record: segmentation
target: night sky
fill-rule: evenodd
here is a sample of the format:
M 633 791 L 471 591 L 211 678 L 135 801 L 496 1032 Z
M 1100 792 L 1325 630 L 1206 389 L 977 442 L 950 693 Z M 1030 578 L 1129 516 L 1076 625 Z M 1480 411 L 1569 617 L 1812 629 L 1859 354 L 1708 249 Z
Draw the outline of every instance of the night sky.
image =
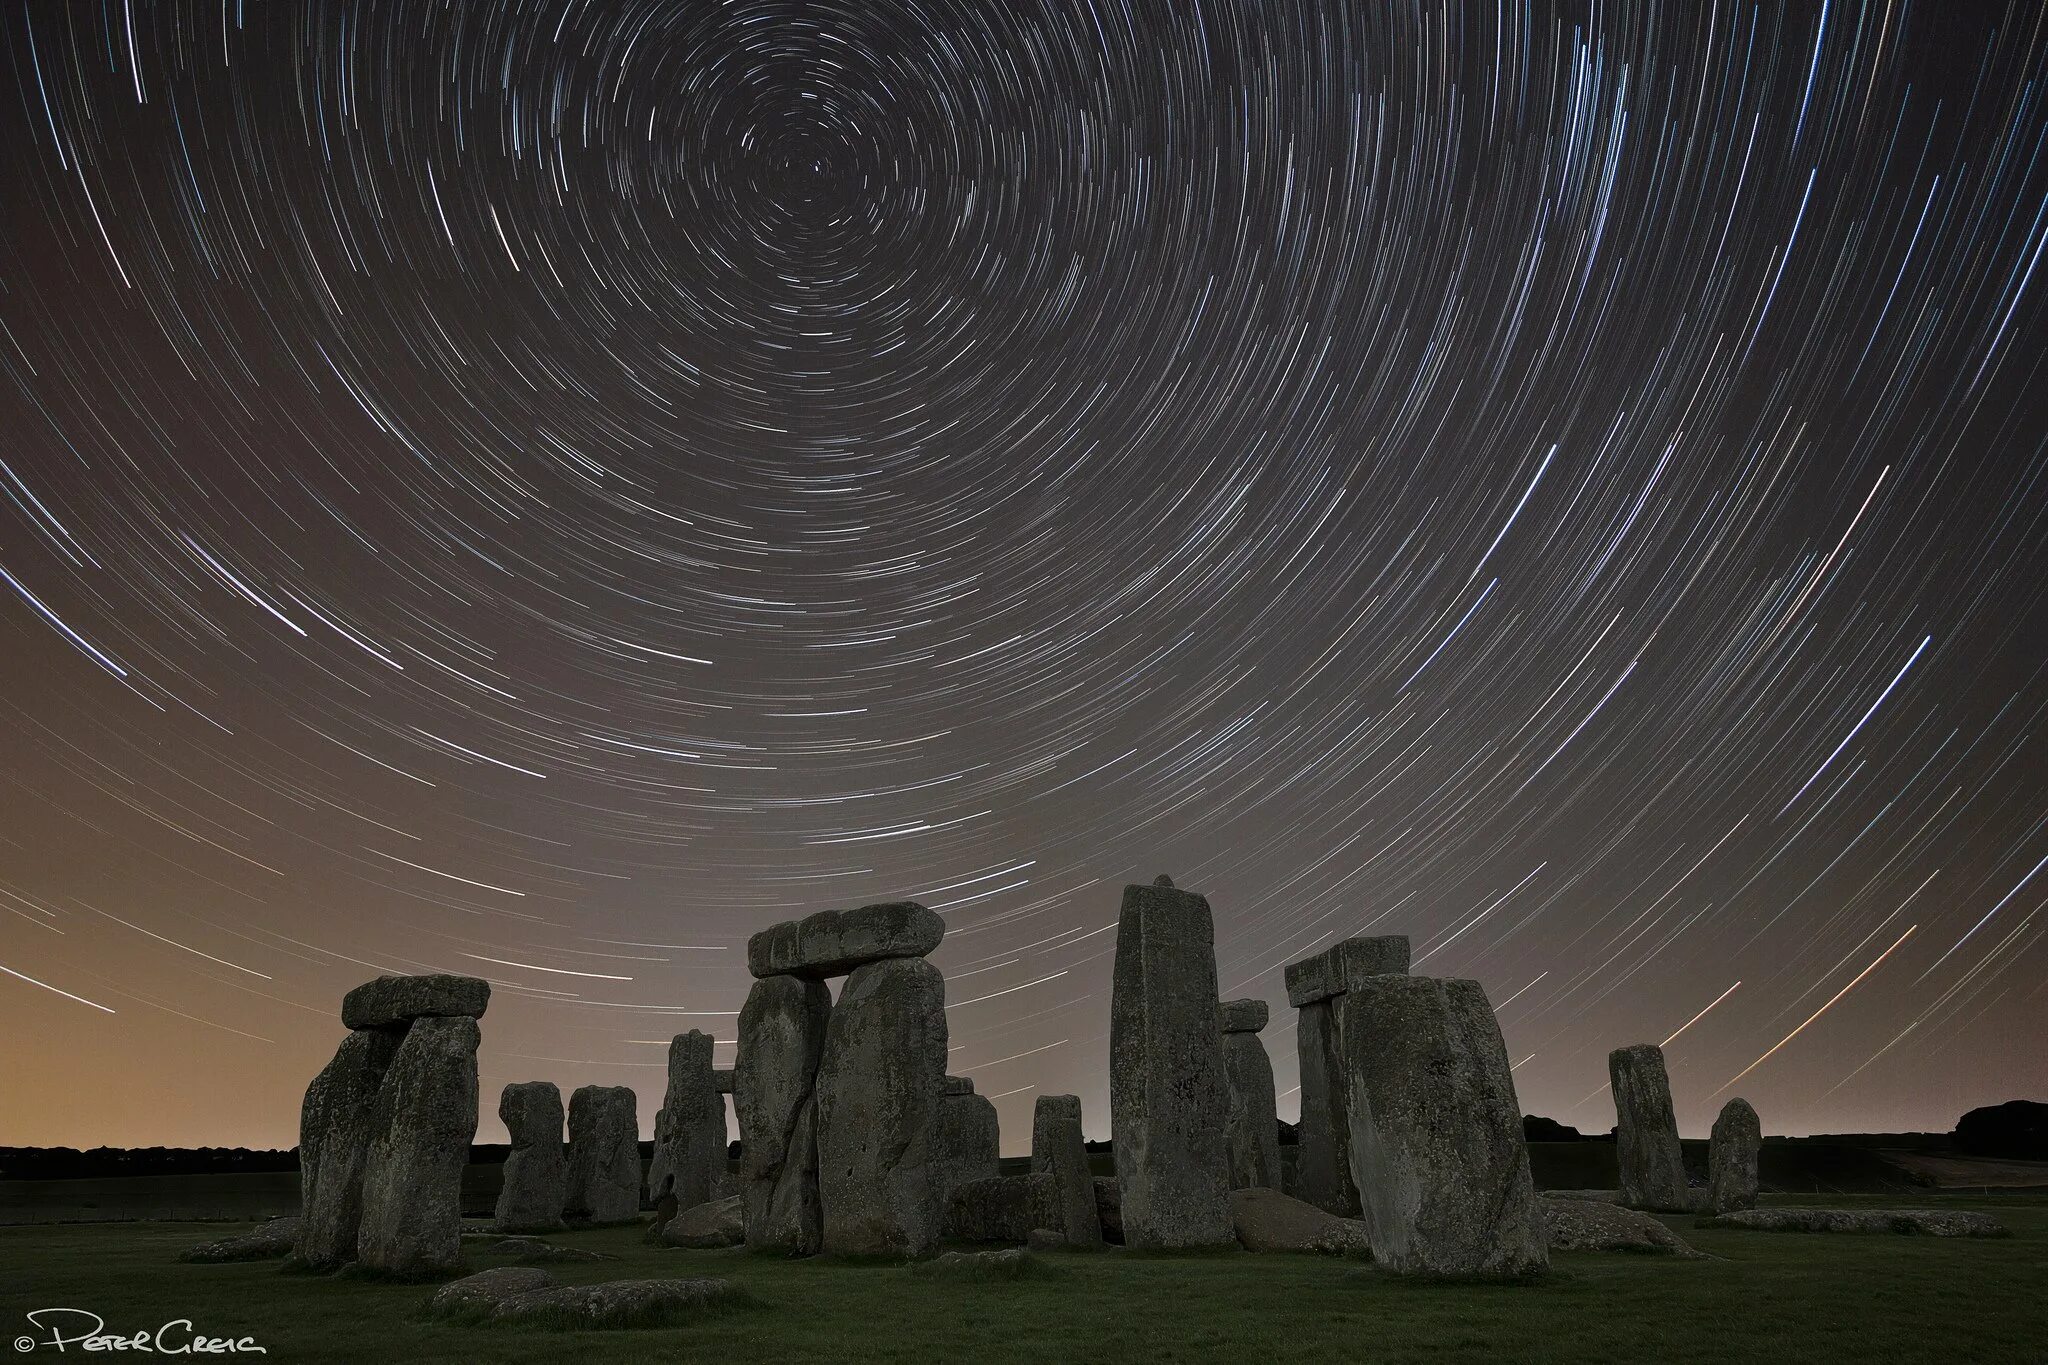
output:
M 459 971 L 491 979 L 482 1083 L 633 1084 L 650 1129 L 669 1035 L 703 1027 L 729 1065 L 748 933 L 802 913 L 909 896 L 944 913 L 952 1054 L 1023 1149 L 1035 1094 L 1075 1091 L 1105 1137 L 1109 981 L 1121 884 L 1166 871 L 1214 905 L 1222 991 L 1277 1002 L 1267 1039 L 1290 1118 L 1297 1065 L 1280 967 L 1348 933 L 1409 933 L 1419 972 L 1479 978 L 1499 1011 L 1525 1110 L 1604 1132 L 1608 1049 L 1666 1039 L 1681 1127 L 1698 1134 L 1730 1094 L 1751 1098 L 1770 1132 L 1948 1129 L 1965 1107 L 2048 1092 L 2048 9 L 2020 3 L 1463 5 L 1263 0 L 189 0 L 41 0 L 4 6 L 0 219 L 0 1143 L 291 1145 L 302 1087 L 338 1042 L 340 995 L 379 971 Z

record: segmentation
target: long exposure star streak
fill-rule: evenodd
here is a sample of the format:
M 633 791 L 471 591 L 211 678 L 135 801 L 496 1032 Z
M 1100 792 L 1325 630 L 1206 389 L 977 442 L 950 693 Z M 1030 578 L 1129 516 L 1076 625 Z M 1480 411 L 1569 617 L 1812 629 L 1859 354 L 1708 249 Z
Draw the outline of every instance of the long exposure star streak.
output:
M 1283 1118 L 1297 1074 L 1281 966 L 1350 933 L 1407 933 L 1430 974 L 1478 977 L 1498 1007 L 1524 1109 L 1604 1131 L 1608 1048 L 1666 1037 L 1681 1125 L 1700 1133 L 1733 1076 L 1775 1132 L 1947 1129 L 1965 1107 L 2048 1091 L 2048 756 L 2048 11 L 2038 5 L 1352 4 L 1283 0 L 29 0 L 4 6 L 0 266 L 0 1081 L 7 1143 L 292 1145 L 301 1087 L 333 1049 L 341 993 L 378 970 L 487 975 L 483 1091 L 517 1080 L 634 1085 L 652 1119 L 668 1033 L 703 1026 L 728 1066 L 750 932 L 813 910 L 912 897 L 945 915 L 952 1070 L 998 1099 L 1007 1151 L 1022 1150 L 1035 1094 L 1072 1091 L 1105 1137 L 1109 980 L 1120 886 L 1165 871 L 1215 905 L 1222 993 L 1268 997 Z

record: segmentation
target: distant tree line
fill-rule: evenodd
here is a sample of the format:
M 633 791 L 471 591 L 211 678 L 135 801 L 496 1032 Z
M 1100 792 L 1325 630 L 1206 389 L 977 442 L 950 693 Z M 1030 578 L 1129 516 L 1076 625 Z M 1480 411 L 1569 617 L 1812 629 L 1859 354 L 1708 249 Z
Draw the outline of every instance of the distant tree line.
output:
M 298 1150 L 231 1148 L 134 1148 L 0 1147 L 0 1180 L 40 1180 L 198 1174 L 278 1173 L 298 1171 Z M 2048 1160 L 2048 1104 L 2018 1100 L 1971 1110 L 1960 1118 L 1953 1134 L 1814 1135 L 1813 1140 L 1863 1146 L 1946 1145 L 1965 1154 L 2006 1159 Z M 1546 1117 L 1530 1115 L 1523 1118 L 1524 1139 L 1535 1142 L 1612 1141 L 1612 1131 L 1589 1134 Z M 475 1144 L 470 1149 L 471 1164 L 503 1164 L 509 1148 L 503 1144 Z M 1281 1145 L 1298 1143 L 1298 1126 L 1282 1120 L 1278 1125 Z M 1108 1140 L 1086 1142 L 1087 1151 L 1101 1153 L 1113 1150 Z M 728 1156 L 738 1159 L 742 1144 L 731 1141 Z M 652 1142 L 641 1143 L 643 1160 L 652 1156 Z

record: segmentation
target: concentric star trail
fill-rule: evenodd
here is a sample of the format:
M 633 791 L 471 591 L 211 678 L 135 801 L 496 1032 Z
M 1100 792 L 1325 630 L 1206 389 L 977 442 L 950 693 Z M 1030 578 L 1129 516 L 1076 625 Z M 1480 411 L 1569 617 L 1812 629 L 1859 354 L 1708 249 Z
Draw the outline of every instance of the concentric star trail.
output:
M 811 910 L 914 897 L 946 915 L 953 1072 L 985 1067 L 1014 1151 L 1037 1093 L 1074 1092 L 1105 1135 L 1107 1006 L 1119 885 L 1166 871 L 1213 902 L 1223 991 L 1267 997 L 1279 1090 L 1297 1082 L 1280 966 L 1352 932 L 1408 932 L 1431 972 L 1481 979 L 1499 1009 L 1525 1110 L 1605 1130 L 1607 1049 L 1666 1037 L 1681 1124 L 1701 1132 L 1732 1075 L 1773 1132 L 1946 1129 L 1965 1108 L 2043 1092 L 2048 850 L 2048 19 L 2039 5 L 1316 4 L 1295 0 L 20 0 L 0 13 L 10 92 L 0 109 L 0 1023 L 1 1143 L 291 1145 L 303 1085 L 332 1050 L 344 990 L 380 970 L 490 972 L 483 1082 L 631 1083 L 651 1125 L 659 1035 L 707 1019 L 728 1065 L 749 932 Z

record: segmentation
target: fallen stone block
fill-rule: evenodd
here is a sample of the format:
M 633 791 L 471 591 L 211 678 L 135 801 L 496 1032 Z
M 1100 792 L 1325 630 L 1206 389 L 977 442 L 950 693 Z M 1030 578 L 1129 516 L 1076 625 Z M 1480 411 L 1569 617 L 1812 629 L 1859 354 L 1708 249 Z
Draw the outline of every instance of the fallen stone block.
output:
M 189 1263 L 230 1263 L 285 1258 L 293 1253 L 300 1231 L 300 1218 L 288 1216 L 270 1219 L 249 1232 L 196 1245 L 180 1254 L 179 1260 Z
M 1310 1204 L 1265 1187 L 1233 1189 L 1230 1195 L 1232 1219 L 1238 1243 L 1250 1252 L 1302 1252 L 1370 1258 L 1371 1248 L 1365 1225 L 1359 1220 L 1338 1217 Z
M 1607 1202 L 1573 1198 L 1560 1198 L 1548 1193 L 1538 1199 L 1544 1218 L 1547 1242 L 1551 1251 L 1636 1252 L 1673 1255 L 1683 1259 L 1706 1259 L 1654 1216 Z
M 735 1197 L 702 1204 L 680 1211 L 659 1229 L 659 1241 L 665 1245 L 694 1249 L 712 1249 L 743 1244 L 745 1240 L 744 1212 L 741 1197 Z
M 1820 1233 L 1922 1235 L 1936 1237 L 2007 1237 L 2010 1230 L 1988 1214 L 1964 1210 L 1908 1209 L 1875 1210 L 1798 1207 L 1777 1207 L 1737 1211 L 1700 1219 L 1696 1225 L 1701 1228 Z

